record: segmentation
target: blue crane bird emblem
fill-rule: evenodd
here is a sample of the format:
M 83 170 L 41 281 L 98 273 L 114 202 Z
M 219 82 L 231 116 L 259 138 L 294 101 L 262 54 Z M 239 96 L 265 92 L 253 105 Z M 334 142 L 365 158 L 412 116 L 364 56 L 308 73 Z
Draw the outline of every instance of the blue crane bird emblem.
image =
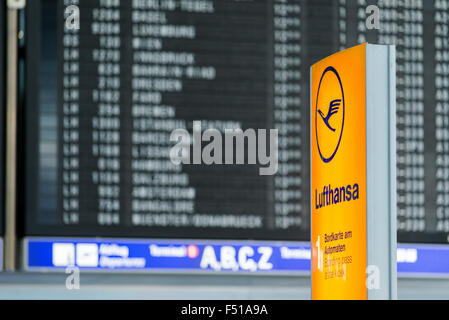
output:
M 337 130 L 333 128 L 332 127 L 329 122 L 332 117 L 333 116 L 339 112 L 339 108 L 341 103 L 341 99 L 331 101 L 329 108 L 327 115 L 326 117 L 321 110 L 318 110 L 318 112 L 326 125 L 332 132 L 335 132 Z
M 320 157 L 324 163 L 330 163 L 334 158 L 340 146 L 342 140 L 345 122 L 346 108 L 346 104 L 342 80 L 337 70 L 333 66 L 328 66 L 321 75 L 316 95 L 315 108 L 315 131 L 317 147 Z

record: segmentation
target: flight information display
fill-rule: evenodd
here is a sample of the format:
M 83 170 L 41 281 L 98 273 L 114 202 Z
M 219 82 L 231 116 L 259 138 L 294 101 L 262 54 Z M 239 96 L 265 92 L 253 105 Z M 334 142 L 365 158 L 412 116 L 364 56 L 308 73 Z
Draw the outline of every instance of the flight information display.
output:
M 449 1 L 425 1 L 421 0 L 401 1 L 382 0 L 374 1 L 339 0 L 339 39 L 342 48 L 365 41 L 381 44 L 396 44 L 397 58 L 397 155 L 398 224 L 399 241 L 418 242 L 449 242 L 449 224 L 449 5 Z M 377 4 L 380 9 L 381 26 L 379 30 L 367 30 L 365 23 L 365 10 L 371 4 Z
M 315 62 L 341 49 L 365 42 L 397 45 L 398 169 L 398 222 L 399 240 L 409 242 L 448 242 L 449 227 L 449 34 L 448 30 L 449 0 L 424 1 L 300 0 L 36 0 L 27 2 L 26 21 L 26 48 L 25 235 L 56 236 L 113 236 L 159 238 L 289 240 L 308 240 L 310 235 L 309 146 L 309 68 Z M 275 175 L 260 176 L 261 165 L 175 165 L 169 158 L 174 143 L 170 138 L 172 132 L 181 128 L 192 134 L 199 121 L 203 132 L 208 129 L 278 130 L 278 169 Z M 376 3 L 380 9 L 380 29 L 366 30 L 366 7 Z M 70 5 L 80 9 L 79 30 L 70 20 Z
M 28 40 L 27 55 L 34 56 L 39 52 L 40 62 L 28 74 L 28 89 L 33 92 L 28 106 L 38 113 L 29 113 L 28 143 L 34 147 L 29 156 L 32 183 L 27 183 L 27 234 L 114 235 L 160 237 L 282 239 L 306 238 L 309 230 L 307 183 L 308 175 L 307 115 L 303 84 L 307 82 L 302 50 L 302 26 L 303 6 L 301 1 L 129 1 L 109 0 L 65 1 L 36 1 L 28 4 L 27 20 Z M 258 165 L 204 165 L 176 166 L 170 161 L 171 131 L 182 128 L 192 132 L 193 121 L 200 121 L 203 129 L 279 130 L 279 158 L 277 175 L 261 177 Z M 65 8 L 73 3 L 80 8 L 80 29 L 69 29 L 66 24 Z

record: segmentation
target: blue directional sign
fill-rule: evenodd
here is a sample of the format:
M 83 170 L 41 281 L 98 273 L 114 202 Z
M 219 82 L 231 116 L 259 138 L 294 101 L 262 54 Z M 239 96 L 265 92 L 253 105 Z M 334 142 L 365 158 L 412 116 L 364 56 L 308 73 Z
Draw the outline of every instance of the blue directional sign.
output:
M 127 240 L 65 239 L 32 239 L 25 240 L 25 268 L 29 270 L 42 269 L 64 269 L 69 266 L 75 266 L 81 269 L 95 270 L 126 271 L 174 271 L 187 272 L 194 271 L 256 273 L 307 273 L 310 269 L 310 247 L 308 243 L 239 242 L 229 241 L 201 241 Z
M 64 270 L 69 266 L 75 266 L 83 270 L 98 271 L 159 272 L 208 272 L 231 273 L 286 274 L 300 274 L 307 275 L 310 271 L 310 244 L 306 242 L 258 242 L 236 241 L 144 240 L 112 239 L 27 238 L 24 243 L 25 253 L 25 270 Z M 397 250 L 398 272 L 400 276 L 416 276 L 449 275 L 449 246 L 437 245 L 400 245 Z

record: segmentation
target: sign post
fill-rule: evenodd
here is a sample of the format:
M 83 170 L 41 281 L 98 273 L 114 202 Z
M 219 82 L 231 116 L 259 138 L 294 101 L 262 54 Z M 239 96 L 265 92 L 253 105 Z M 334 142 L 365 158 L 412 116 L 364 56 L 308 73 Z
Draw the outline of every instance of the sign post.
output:
M 395 100 L 395 47 L 364 44 L 330 56 L 311 67 L 311 158 L 312 288 L 312 299 L 396 299 L 396 189 Z
M 5 166 L 6 170 L 5 181 L 5 238 L 4 259 L 5 269 L 13 272 L 16 268 L 16 254 L 17 246 L 16 223 L 16 212 L 17 160 L 17 119 L 18 75 L 17 71 L 18 49 L 17 39 L 18 31 L 18 10 L 23 9 L 26 2 L 25 0 L 7 0 L 7 68 L 6 77 L 7 81 L 6 100 L 6 162 Z

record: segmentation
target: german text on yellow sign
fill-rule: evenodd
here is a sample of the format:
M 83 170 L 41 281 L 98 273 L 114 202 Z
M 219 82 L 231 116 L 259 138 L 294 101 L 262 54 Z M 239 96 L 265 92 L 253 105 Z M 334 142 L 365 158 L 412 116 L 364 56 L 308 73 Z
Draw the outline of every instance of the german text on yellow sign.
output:
M 367 252 L 366 227 L 366 44 L 334 54 L 311 67 L 311 171 L 312 231 L 312 299 L 367 299 L 366 278 Z

